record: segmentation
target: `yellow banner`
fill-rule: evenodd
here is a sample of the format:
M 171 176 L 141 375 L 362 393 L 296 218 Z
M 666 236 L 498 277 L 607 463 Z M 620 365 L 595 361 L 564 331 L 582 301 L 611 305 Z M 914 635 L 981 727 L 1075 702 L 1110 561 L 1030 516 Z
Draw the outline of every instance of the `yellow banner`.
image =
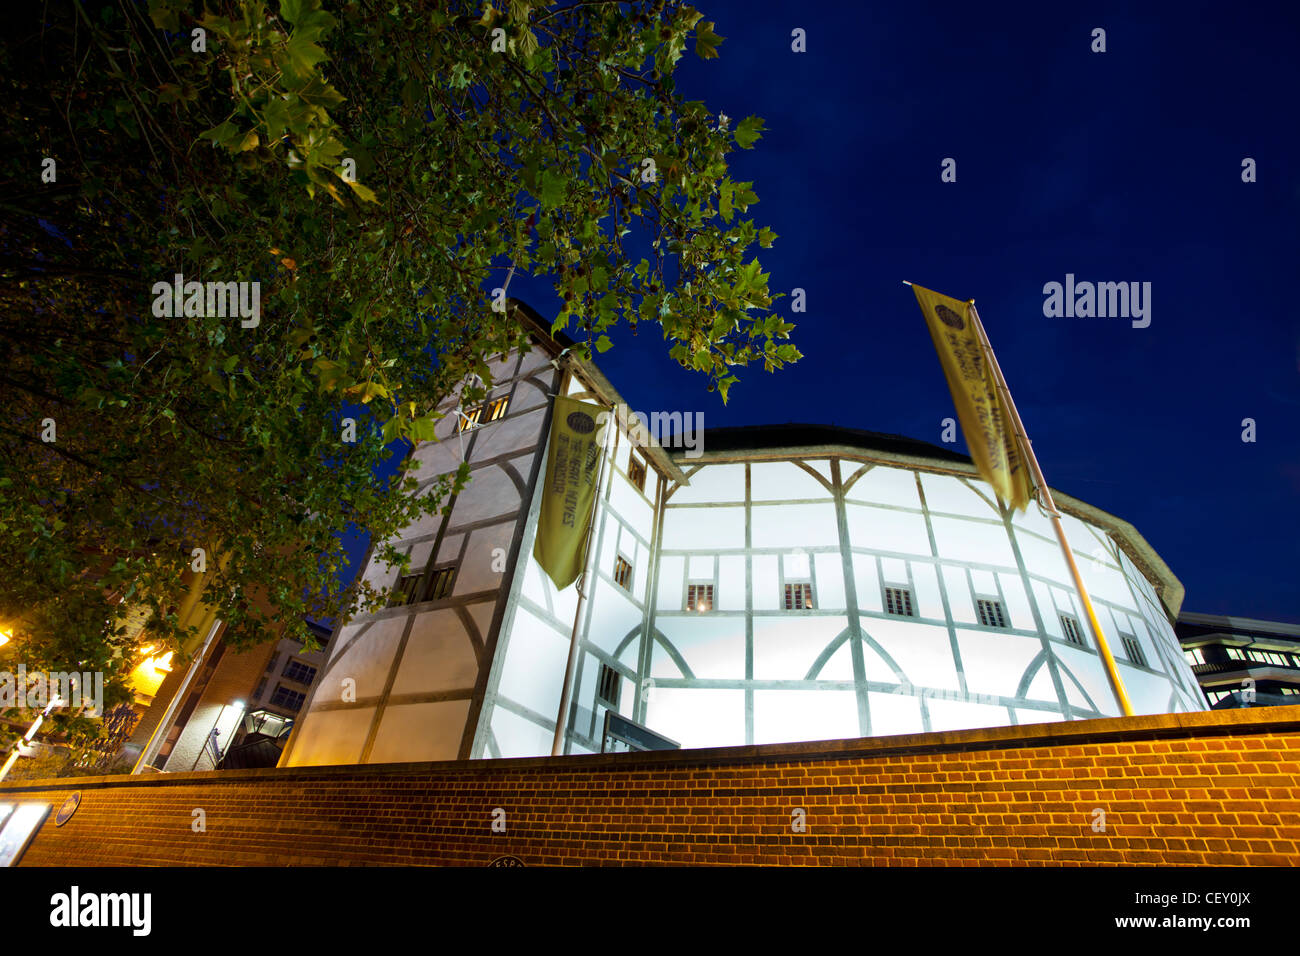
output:
M 605 426 L 599 416 L 606 409 L 557 395 L 553 412 L 545 478 L 533 556 L 560 591 L 574 582 L 582 571 L 596 485 L 601 451 L 600 432 Z
M 1034 498 L 1034 491 L 1024 450 L 1014 431 L 1011 415 L 1000 395 L 994 373 L 986 358 L 971 305 L 913 284 L 913 290 L 924 315 L 952 394 L 957 414 L 973 461 L 981 477 L 991 485 L 1000 502 L 1021 510 Z

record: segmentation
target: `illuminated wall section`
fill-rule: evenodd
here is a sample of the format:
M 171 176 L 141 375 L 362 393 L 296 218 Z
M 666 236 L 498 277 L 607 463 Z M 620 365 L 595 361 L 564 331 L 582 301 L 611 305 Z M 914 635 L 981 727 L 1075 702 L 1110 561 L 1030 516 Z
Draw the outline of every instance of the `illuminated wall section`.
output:
M 281 766 L 468 758 L 508 588 L 509 572 L 523 532 L 548 420 L 548 395 L 560 378 L 546 352 L 536 349 L 526 354 L 513 353 L 489 365 L 494 383 L 475 426 L 458 434 L 454 414 L 440 420 L 437 442 L 423 443 L 413 454 L 421 487 L 469 460 L 472 478 L 445 515 L 436 511 L 404 529 L 396 541 L 409 556 L 413 578 L 410 602 L 356 618 L 331 637 L 326 665 L 321 668 Z M 388 587 L 397 582 L 398 570 L 371 557 L 363 574 L 375 586 Z M 504 398 L 509 400 L 495 419 L 492 404 Z M 454 410 L 459 399 L 453 395 L 440 407 Z
M 659 476 L 641 452 L 632 450 L 627 434 L 620 430 L 606 452 L 594 524 L 595 574 L 588 584 L 580 622 L 581 643 L 566 737 L 566 753 L 600 752 L 604 712 L 611 708 L 630 715 L 636 698 L 643 625 L 648 611 L 646 597 L 653 563 L 652 550 Z M 520 553 L 521 557 L 472 751 L 477 758 L 549 755 L 579 597 L 576 583 L 559 593 L 531 556 L 539 502 L 534 501 Z M 601 403 L 578 379 L 569 378 L 565 394 L 595 404 Z M 612 671 L 605 689 L 614 701 L 599 697 L 602 665 Z M 633 459 L 642 465 L 645 476 L 635 482 L 628 474 Z
M 648 727 L 693 747 L 937 731 L 1111 715 L 1119 713 L 1049 523 L 1037 510 L 1010 518 L 997 507 L 987 484 L 970 478 L 840 458 L 713 463 L 688 472 L 690 484 L 667 491 L 654 608 L 648 619 L 648 678 L 636 714 Z M 1067 515 L 1067 532 L 1137 713 L 1158 713 L 1205 709 L 1167 619 L 1149 582 L 1105 532 Z M 701 586 L 712 586 L 712 608 L 688 605 Z M 811 607 L 801 607 L 800 593 L 811 595 Z

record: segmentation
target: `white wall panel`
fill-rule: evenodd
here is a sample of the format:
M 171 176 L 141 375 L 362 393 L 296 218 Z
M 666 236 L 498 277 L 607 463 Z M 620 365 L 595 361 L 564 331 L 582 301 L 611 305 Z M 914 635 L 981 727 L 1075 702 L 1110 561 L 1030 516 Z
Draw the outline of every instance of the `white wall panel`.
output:
M 847 618 L 836 616 L 832 617 L 787 615 L 768 617 L 755 617 L 753 624 L 754 678 L 760 680 L 804 680 L 815 661 L 837 635 L 847 627 Z M 824 674 L 818 675 L 819 679 L 833 679 Z
M 801 498 L 830 498 L 830 492 L 813 477 L 792 462 L 780 462 L 764 463 L 760 462 L 751 464 L 751 497 L 753 501 L 782 500 Z
M 891 505 L 920 509 L 920 500 L 916 488 L 914 471 L 878 465 L 874 465 L 868 472 L 856 481 L 846 494 L 847 501 Z M 841 467 L 842 478 L 847 481 L 856 470 L 852 463 L 842 462 Z
M 745 678 L 745 622 L 741 616 L 726 617 L 704 613 L 677 617 L 659 617 L 657 627 L 674 644 L 696 678 Z
M 755 611 L 777 609 L 783 606 L 782 597 L 779 593 L 778 555 L 756 555 L 752 557 L 753 593 L 753 606 Z
M 856 697 L 854 691 L 820 690 L 756 690 L 754 696 L 754 744 L 853 738 L 860 737 Z
M 745 739 L 745 692 L 741 690 L 709 689 L 687 689 L 655 687 L 651 695 L 647 713 L 647 725 L 653 730 L 679 742 L 684 749 L 734 745 L 735 741 Z
M 834 506 L 829 501 L 824 504 L 758 505 L 753 506 L 751 535 L 753 546 L 759 548 L 785 548 L 829 546 L 838 544 L 838 529 Z
M 1002 526 L 932 515 L 931 523 L 940 557 L 947 559 L 994 565 L 1011 568 L 1017 567 L 1006 531 Z
M 941 512 L 985 518 L 1000 518 L 998 512 L 970 488 L 955 477 L 922 473 L 921 479 L 925 494 L 927 508 L 932 512 Z
M 915 697 L 879 692 L 869 692 L 868 699 L 870 712 L 871 732 L 873 736 L 887 736 L 920 733 L 923 729 L 920 705 L 920 701 Z
M 668 508 L 664 519 L 663 548 L 667 550 L 691 549 L 696 550 L 707 550 L 725 548 L 743 548 L 745 543 L 745 508 L 740 507 L 694 508 Z
M 842 556 L 838 553 L 823 553 L 813 555 L 816 574 L 816 592 L 814 596 L 814 607 L 830 610 L 842 609 L 846 607 L 845 587 Z
M 705 465 L 689 476 L 689 485 L 678 488 L 669 500 L 669 504 L 709 503 L 718 502 L 744 502 L 745 496 L 744 464 L 739 464 Z

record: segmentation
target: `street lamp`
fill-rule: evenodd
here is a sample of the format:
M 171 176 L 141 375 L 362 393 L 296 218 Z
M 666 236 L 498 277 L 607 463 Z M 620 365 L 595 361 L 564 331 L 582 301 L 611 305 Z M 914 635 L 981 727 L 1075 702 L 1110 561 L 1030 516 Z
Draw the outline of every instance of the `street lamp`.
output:
M 62 700 L 56 693 L 33 723 L 24 737 L 14 742 L 9 756 L 0 770 L 0 781 L 2 781 L 19 757 L 21 744 L 31 743 L 45 718 L 54 708 L 64 705 Z

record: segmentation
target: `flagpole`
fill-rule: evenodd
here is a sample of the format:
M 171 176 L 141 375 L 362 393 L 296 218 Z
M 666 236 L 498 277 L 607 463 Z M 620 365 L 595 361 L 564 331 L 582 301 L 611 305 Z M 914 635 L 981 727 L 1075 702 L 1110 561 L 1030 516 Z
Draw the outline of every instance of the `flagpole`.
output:
M 1015 430 L 1022 443 L 1030 468 L 1040 490 L 1060 546 L 1095 638 L 1113 692 L 1124 716 L 1134 716 L 1133 709 L 1117 669 L 1115 661 L 1104 635 L 1067 538 L 1052 496 L 1007 385 L 986 332 L 975 308 L 974 300 L 969 300 L 970 312 L 998 386 L 1009 410 Z
M 600 496 L 606 457 L 606 443 L 609 437 L 607 432 L 605 438 L 598 442 L 601 452 L 583 559 L 583 572 L 578 581 L 578 598 L 565 673 L 561 699 L 557 715 L 551 756 L 557 757 L 562 755 L 569 705 L 571 701 L 573 678 L 579 652 L 579 623 L 581 619 L 581 612 L 586 596 L 585 590 L 589 586 L 588 577 L 593 540 L 596 534 L 595 519 Z M 607 418 L 606 428 L 615 427 Z

